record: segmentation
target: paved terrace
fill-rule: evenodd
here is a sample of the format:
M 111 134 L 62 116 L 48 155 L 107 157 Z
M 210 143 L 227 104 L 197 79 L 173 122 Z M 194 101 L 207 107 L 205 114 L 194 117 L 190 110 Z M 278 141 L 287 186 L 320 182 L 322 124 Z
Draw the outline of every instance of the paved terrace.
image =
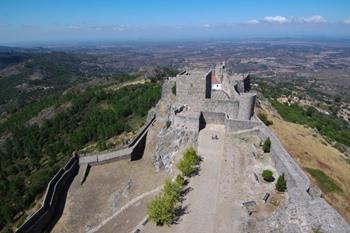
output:
M 254 172 L 259 175 L 263 169 L 271 169 L 277 177 L 277 172 L 272 165 L 272 160 L 268 155 L 260 159 L 253 158 L 253 144 L 258 148 L 260 141 L 256 134 L 249 135 L 244 137 L 226 133 L 223 125 L 207 125 L 207 127 L 200 132 L 199 139 L 198 151 L 203 160 L 201 164 L 201 169 L 198 176 L 191 178 L 189 186 L 194 189 L 186 195 L 182 206 L 187 208 L 187 213 L 180 217 L 179 222 L 170 226 L 158 227 L 151 223 L 147 224 L 141 232 L 154 233 L 181 233 L 185 232 L 198 233 L 211 233 L 218 232 L 222 233 L 243 232 L 258 232 L 255 228 L 256 223 L 270 216 L 277 207 L 262 200 L 266 192 L 271 192 L 271 199 L 278 203 L 283 201 L 284 195 L 277 195 L 274 191 L 274 184 L 255 181 Z M 254 213 L 250 216 L 242 203 L 248 201 L 256 201 L 258 212 Z M 213 140 L 212 135 L 217 135 L 219 140 Z

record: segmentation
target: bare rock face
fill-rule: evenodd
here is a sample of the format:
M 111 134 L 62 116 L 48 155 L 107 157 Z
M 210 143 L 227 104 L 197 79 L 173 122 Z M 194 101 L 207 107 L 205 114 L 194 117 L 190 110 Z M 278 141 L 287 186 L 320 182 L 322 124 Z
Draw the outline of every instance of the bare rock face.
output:
M 157 170 L 170 169 L 173 161 L 173 155 L 178 151 L 188 145 L 192 145 L 197 143 L 198 133 L 193 131 L 189 131 L 179 130 L 171 128 L 163 129 L 158 136 L 158 141 L 156 150 L 155 154 L 153 158 L 153 163 Z

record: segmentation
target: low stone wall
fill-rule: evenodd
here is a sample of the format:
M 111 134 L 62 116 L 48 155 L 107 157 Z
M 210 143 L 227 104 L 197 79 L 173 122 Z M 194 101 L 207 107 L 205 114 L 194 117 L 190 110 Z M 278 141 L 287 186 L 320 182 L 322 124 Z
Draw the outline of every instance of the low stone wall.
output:
M 204 119 L 206 125 L 207 124 L 219 124 L 224 125 L 225 123 L 226 118 L 226 114 L 221 112 L 203 112 L 201 113 Z
M 227 131 L 236 131 L 250 129 L 259 126 L 264 123 L 262 123 L 257 121 L 247 120 L 241 120 L 229 119 L 225 119 L 225 127 Z
M 102 153 L 97 153 L 89 154 L 84 156 L 80 156 L 79 161 L 80 165 L 81 164 L 100 165 L 121 160 L 129 159 L 134 160 L 138 157 L 142 150 L 139 145 L 140 144 L 144 145 L 145 139 L 149 129 L 156 119 L 156 118 L 155 114 L 152 119 L 143 127 L 141 129 L 137 135 L 131 142 L 129 145 L 121 149 L 117 150 L 109 151 Z
M 239 102 L 234 100 L 215 100 L 209 99 L 211 100 L 206 100 L 201 106 L 201 111 L 208 112 L 221 112 L 226 114 L 230 116 L 229 117 L 233 119 L 237 118 L 238 114 L 239 106 Z
M 64 199 L 70 185 L 74 178 L 77 174 L 79 169 L 79 159 L 77 155 L 73 155 L 73 156 L 64 167 L 59 170 L 48 184 L 43 200 L 41 208 L 31 216 L 30 216 L 28 220 L 16 230 L 16 233 L 35 233 L 42 232 L 49 229 L 54 223 L 54 221 L 61 213 L 64 202 L 62 199 Z

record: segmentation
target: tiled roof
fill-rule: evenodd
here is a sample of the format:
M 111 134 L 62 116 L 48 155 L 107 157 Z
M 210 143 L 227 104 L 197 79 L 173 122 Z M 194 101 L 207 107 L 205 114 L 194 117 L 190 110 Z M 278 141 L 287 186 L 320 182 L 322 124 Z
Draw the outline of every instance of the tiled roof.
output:
M 216 77 L 214 73 L 212 73 L 212 84 L 221 84 L 220 80 Z

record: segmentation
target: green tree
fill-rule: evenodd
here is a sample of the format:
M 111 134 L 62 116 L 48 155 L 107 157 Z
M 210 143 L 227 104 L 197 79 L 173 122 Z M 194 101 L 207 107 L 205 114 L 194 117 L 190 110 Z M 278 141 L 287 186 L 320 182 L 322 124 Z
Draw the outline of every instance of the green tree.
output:
M 265 141 L 263 145 L 263 149 L 264 153 L 266 153 L 270 152 L 271 145 L 271 141 L 269 137 L 265 140 Z
M 262 176 L 264 180 L 268 182 L 272 182 L 274 181 L 273 172 L 270 170 L 265 170 L 262 172 Z
M 181 186 L 182 188 L 185 184 L 185 180 L 184 176 L 179 174 L 178 176 L 177 174 L 176 180 L 175 180 L 177 184 Z
M 189 176 L 195 171 L 195 167 L 187 161 L 185 159 L 181 159 L 176 165 L 179 170 L 181 171 L 184 176 Z
M 198 165 L 200 161 L 200 157 L 198 156 L 196 151 L 191 147 L 190 148 L 186 150 L 183 156 L 185 160 L 189 162 L 190 164 L 194 165 Z
M 277 191 L 282 192 L 286 191 L 287 187 L 287 182 L 284 176 L 284 174 L 283 174 L 279 176 L 276 183 L 275 187 Z
M 148 208 L 148 215 L 150 219 L 151 220 L 157 225 L 161 226 L 165 224 L 169 224 L 173 221 L 175 217 L 174 208 L 174 202 L 170 196 L 162 194 L 161 194 L 157 196 L 149 203 Z
M 164 184 L 163 191 L 164 195 L 168 196 L 170 199 L 171 200 L 175 203 L 180 200 L 180 195 L 182 188 L 177 182 L 173 182 L 168 178 L 166 178 Z
M 176 166 L 181 171 L 184 176 L 189 176 L 193 174 L 196 169 L 196 165 L 198 165 L 200 161 L 200 157 L 198 156 L 196 151 L 192 148 L 189 148 L 184 152 L 183 157 Z

